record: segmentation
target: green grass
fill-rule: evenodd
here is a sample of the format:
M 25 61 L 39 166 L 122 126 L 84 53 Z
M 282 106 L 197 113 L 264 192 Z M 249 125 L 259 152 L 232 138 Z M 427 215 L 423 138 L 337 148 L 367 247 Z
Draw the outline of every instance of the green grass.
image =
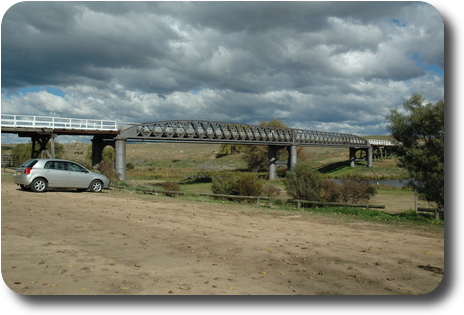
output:
M 329 207 L 319 208 L 313 207 L 315 208 L 304 208 L 304 211 L 309 212 L 314 212 L 332 215 L 346 216 L 367 221 L 389 222 L 408 223 L 418 225 L 434 225 L 443 226 L 443 220 L 435 220 L 433 216 L 428 214 L 417 213 L 413 210 L 409 210 L 401 213 L 391 214 L 380 211 L 362 209 L 345 207 Z

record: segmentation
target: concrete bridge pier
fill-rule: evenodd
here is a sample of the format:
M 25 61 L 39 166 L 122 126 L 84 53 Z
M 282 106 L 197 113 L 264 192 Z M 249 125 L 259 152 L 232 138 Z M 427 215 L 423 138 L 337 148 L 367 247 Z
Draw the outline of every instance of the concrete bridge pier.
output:
M 273 145 L 269 145 L 268 148 L 268 158 L 269 176 L 269 180 L 276 180 L 277 178 L 277 171 L 276 162 L 278 161 L 277 156 L 278 147 Z
M 366 161 L 367 163 L 367 167 L 370 168 L 372 167 L 373 155 L 373 151 L 372 147 L 364 148 L 362 148 L 350 147 L 350 167 L 355 167 L 355 162 L 358 161 Z
M 126 140 L 128 139 L 116 139 L 115 142 L 115 155 L 116 153 L 115 162 L 115 172 L 119 175 L 119 179 L 123 181 L 127 180 L 126 179 Z
M 282 162 L 279 161 L 277 157 L 277 153 L 281 147 L 277 146 L 270 145 L 268 148 L 268 156 L 269 176 L 269 180 L 274 180 L 278 179 L 277 172 L 277 164 L 282 167 Z M 297 163 L 297 146 L 295 145 L 285 147 L 288 152 L 287 167 L 288 170 L 291 170 L 293 166 Z
M 297 162 L 297 145 L 287 146 L 287 150 L 289 154 L 289 157 L 287 163 L 287 169 L 290 170 L 294 167 Z

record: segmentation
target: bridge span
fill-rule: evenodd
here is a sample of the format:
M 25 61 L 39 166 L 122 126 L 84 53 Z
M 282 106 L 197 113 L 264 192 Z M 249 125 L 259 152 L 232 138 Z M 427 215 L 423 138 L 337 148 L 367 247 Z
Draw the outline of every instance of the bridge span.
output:
M 101 161 L 103 148 L 108 145 L 114 146 L 116 154 L 115 168 L 121 179 L 126 180 L 126 145 L 127 141 L 135 142 L 139 141 L 144 142 L 172 142 L 176 141 L 206 143 L 233 143 L 263 145 L 268 146 L 269 179 L 276 179 L 277 151 L 284 147 L 290 154 L 286 165 L 290 169 L 297 161 L 297 146 L 322 146 L 345 147 L 350 149 L 350 166 L 354 167 L 356 161 L 360 160 L 367 161 L 367 166 L 372 167 L 372 146 L 370 141 L 358 136 L 350 134 L 263 126 L 201 120 L 164 121 L 138 124 L 122 124 L 115 121 L 36 116 L 14 115 L 2 114 L 1 125 L 1 133 L 12 133 L 17 134 L 21 137 L 31 137 L 33 146 L 31 157 L 37 157 L 46 147 L 47 143 L 59 135 L 93 135 L 92 146 L 92 163 L 95 164 Z

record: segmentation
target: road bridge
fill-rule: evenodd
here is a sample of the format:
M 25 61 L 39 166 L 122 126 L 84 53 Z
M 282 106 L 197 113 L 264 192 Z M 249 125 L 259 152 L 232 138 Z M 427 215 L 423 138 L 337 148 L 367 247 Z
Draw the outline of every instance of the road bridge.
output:
M 202 120 L 188 120 L 166 121 L 136 124 L 121 124 L 116 121 L 18 115 L 2 114 L 1 125 L 2 133 L 14 133 L 22 137 L 31 137 L 33 145 L 31 156 L 36 157 L 46 147 L 47 143 L 59 135 L 93 135 L 92 146 L 92 164 L 98 163 L 101 159 L 103 148 L 107 145 L 113 145 L 116 153 L 115 168 L 123 181 L 126 176 L 126 141 L 137 142 L 161 141 L 168 142 L 231 143 L 262 145 L 268 146 L 269 179 L 276 179 L 277 153 L 278 149 L 286 148 L 289 156 L 287 163 L 289 170 L 297 161 L 297 146 L 321 146 L 344 147 L 350 148 L 350 165 L 354 166 L 357 160 L 367 161 L 368 168 L 372 166 L 372 145 L 364 138 L 350 134 L 307 130 L 301 129 L 271 127 L 233 123 Z

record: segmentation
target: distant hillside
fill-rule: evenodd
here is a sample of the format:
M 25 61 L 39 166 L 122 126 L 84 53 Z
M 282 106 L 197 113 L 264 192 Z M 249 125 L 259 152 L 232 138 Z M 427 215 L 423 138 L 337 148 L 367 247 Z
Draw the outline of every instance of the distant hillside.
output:
M 128 171 L 128 176 L 149 176 L 152 172 L 161 177 L 165 176 L 172 177 L 188 175 L 194 175 L 205 170 L 213 170 L 227 171 L 242 170 L 246 169 L 246 164 L 242 159 L 242 154 L 238 154 L 216 157 L 220 149 L 220 144 L 176 143 L 127 143 L 126 161 L 134 166 L 133 170 Z M 332 147 L 300 147 L 298 161 L 305 160 L 327 177 L 334 178 L 356 177 L 377 179 L 384 178 L 407 178 L 405 171 L 397 167 L 397 161 L 394 156 L 383 161 L 374 160 L 372 168 L 366 168 L 365 163 L 361 163 L 354 168 L 349 167 L 349 152 L 348 148 Z M 85 163 L 90 156 L 91 144 L 75 142 L 63 144 L 64 149 L 63 158 Z M 386 135 L 365 136 L 366 139 L 376 139 L 387 140 L 392 137 Z M 14 145 L 9 144 L 2 147 L 2 154 L 8 154 Z

